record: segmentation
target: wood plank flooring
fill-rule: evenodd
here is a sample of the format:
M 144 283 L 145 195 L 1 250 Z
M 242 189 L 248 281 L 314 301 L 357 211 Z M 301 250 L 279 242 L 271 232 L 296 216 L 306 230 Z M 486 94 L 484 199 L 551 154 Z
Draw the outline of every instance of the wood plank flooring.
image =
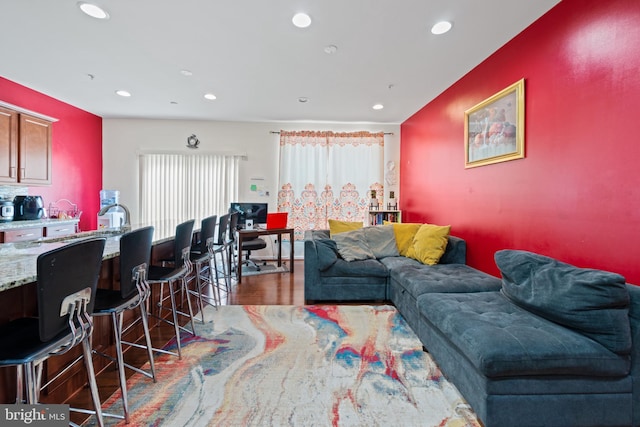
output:
M 295 261 L 295 273 L 279 273 L 250 276 L 243 276 L 241 285 L 233 282 L 231 292 L 227 295 L 222 294 L 222 305 L 304 305 L 304 267 L 303 260 Z M 118 388 L 117 372 L 112 364 L 97 375 L 98 386 L 101 399 L 104 403 Z M 170 340 L 174 334 L 172 327 L 161 322 L 157 322 L 151 332 L 154 347 L 160 347 Z M 148 361 L 144 350 L 131 348 L 125 351 L 125 360 L 136 366 L 141 366 Z M 74 396 L 68 402 L 72 407 L 85 408 L 93 408 L 87 387 Z M 88 416 L 72 412 L 71 420 L 79 424 L 85 421 Z M 133 371 L 126 369 L 127 376 L 133 375 Z M 42 396 L 42 400 L 46 403 L 46 396 Z M 195 306 L 193 311 L 198 311 Z

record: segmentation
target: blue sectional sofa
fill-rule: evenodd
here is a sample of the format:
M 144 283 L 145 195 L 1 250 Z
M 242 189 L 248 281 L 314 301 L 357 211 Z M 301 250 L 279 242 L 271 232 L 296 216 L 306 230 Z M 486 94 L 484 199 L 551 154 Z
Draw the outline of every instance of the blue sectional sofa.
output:
M 446 252 L 437 265 L 424 265 L 413 259 L 397 256 L 347 262 L 341 258 L 327 230 L 305 233 L 305 298 L 308 302 L 331 301 L 391 301 L 407 321 L 449 380 L 454 383 L 486 427 L 539 426 L 640 426 L 640 288 L 626 284 L 624 278 L 613 273 L 577 268 L 540 255 L 522 251 L 498 251 L 496 262 L 502 274 L 502 280 L 467 266 L 465 241 L 449 235 Z

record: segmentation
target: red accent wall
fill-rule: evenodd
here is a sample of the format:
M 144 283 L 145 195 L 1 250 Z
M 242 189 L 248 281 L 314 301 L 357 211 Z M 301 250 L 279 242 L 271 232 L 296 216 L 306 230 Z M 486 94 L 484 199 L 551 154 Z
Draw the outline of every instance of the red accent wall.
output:
M 401 125 L 401 205 L 404 221 L 452 224 L 452 233 L 467 240 L 469 265 L 499 276 L 493 257 L 496 250 L 508 248 L 531 250 L 578 266 L 610 270 L 624 275 L 628 282 L 640 285 L 640 176 L 639 172 L 640 140 L 635 128 L 640 116 L 640 2 L 636 0 L 564 0 Z M 464 111 L 521 78 L 525 78 L 525 126 L 526 158 L 497 164 L 464 169 Z
M 30 195 L 42 195 L 46 206 L 51 202 L 64 198 L 76 203 L 83 212 L 80 223 L 81 230 L 96 230 L 97 222 L 96 215 L 99 208 L 99 192 L 102 186 L 102 118 L 11 81 L 0 77 L 0 100 L 36 112 L 59 119 L 53 124 L 52 137 L 52 186 L 31 186 L 28 191 Z

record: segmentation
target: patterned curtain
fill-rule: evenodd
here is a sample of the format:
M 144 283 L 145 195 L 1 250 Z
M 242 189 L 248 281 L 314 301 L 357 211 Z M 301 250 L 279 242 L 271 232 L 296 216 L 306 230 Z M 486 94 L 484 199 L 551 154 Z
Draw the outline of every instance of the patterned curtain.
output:
M 289 212 L 289 226 L 295 228 L 295 240 L 302 240 L 305 230 L 322 229 L 328 228 L 328 219 L 334 219 L 350 221 L 364 221 L 371 197 L 370 190 L 377 190 L 377 197 L 382 198 L 384 139 L 384 133 L 355 132 L 347 133 L 304 131 L 288 132 L 280 131 L 280 168 L 278 200 L 278 212 Z

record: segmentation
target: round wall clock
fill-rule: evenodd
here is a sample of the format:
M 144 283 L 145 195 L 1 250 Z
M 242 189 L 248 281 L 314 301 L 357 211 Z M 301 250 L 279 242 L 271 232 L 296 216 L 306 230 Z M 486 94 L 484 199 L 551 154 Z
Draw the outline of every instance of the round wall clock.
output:
M 197 135 L 193 134 L 187 138 L 187 147 L 192 148 L 198 148 L 198 146 L 200 142 L 196 136 Z

